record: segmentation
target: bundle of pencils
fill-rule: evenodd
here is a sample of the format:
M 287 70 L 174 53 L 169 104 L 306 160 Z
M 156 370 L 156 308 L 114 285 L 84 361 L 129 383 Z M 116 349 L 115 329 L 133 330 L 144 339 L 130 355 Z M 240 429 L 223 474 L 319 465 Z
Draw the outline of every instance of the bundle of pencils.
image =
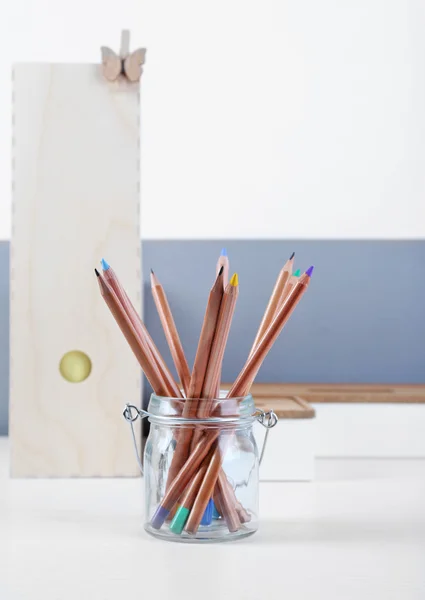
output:
M 95 269 L 102 296 L 131 348 L 155 393 L 160 396 L 184 399 L 182 417 L 204 423 L 212 415 L 217 416 L 222 364 L 239 290 L 238 274 L 234 274 L 229 280 L 229 261 L 224 248 L 217 263 L 215 280 L 210 291 L 193 367 L 190 371 L 166 294 L 155 273 L 151 270 L 151 283 L 153 296 L 181 386 L 178 385 L 110 265 L 102 258 L 102 274 Z M 151 521 L 152 528 L 159 529 L 168 519 L 172 533 L 179 534 L 184 530 L 190 534 L 196 534 L 200 524 L 209 524 L 214 506 L 224 519 L 230 531 L 237 531 L 251 517 L 238 500 L 221 466 L 231 434 L 215 428 L 197 426 L 193 428 L 184 427 L 175 432 L 176 444 L 168 474 L 165 494 Z M 236 407 L 240 399 L 247 395 L 266 356 L 309 285 L 313 266 L 301 275 L 299 271 L 293 274 L 293 253 L 280 271 L 246 363 L 225 397 L 233 400 Z

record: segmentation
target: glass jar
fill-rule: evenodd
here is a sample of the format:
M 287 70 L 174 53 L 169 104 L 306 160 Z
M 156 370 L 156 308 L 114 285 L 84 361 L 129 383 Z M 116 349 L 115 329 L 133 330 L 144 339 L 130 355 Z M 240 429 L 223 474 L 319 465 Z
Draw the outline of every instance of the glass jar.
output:
M 210 418 L 184 418 L 185 405 L 189 400 L 160 397 L 152 394 L 147 411 L 138 411 L 139 416 L 148 416 L 150 423 L 150 433 L 145 446 L 144 459 L 145 499 L 145 530 L 153 536 L 171 541 L 190 542 L 218 542 L 241 538 L 253 534 L 258 528 L 259 458 L 257 446 L 253 434 L 253 425 L 259 413 L 256 409 L 251 395 L 241 398 L 218 398 L 210 401 Z M 205 400 L 190 400 L 190 402 L 205 402 Z

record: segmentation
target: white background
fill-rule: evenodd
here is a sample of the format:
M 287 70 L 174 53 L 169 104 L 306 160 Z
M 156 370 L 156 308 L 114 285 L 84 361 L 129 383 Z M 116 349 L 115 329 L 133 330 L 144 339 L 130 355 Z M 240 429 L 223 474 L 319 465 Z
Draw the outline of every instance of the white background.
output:
M 425 235 L 425 5 L 422 0 L 214 0 L 122 0 L 118 2 L 94 0 L 3 0 L 0 29 L 0 240 L 10 237 L 11 92 L 10 75 L 12 61 L 98 62 L 101 43 L 118 49 L 120 28 L 132 28 L 132 46 L 147 45 L 148 53 L 142 87 L 142 234 L 144 238 L 417 238 Z

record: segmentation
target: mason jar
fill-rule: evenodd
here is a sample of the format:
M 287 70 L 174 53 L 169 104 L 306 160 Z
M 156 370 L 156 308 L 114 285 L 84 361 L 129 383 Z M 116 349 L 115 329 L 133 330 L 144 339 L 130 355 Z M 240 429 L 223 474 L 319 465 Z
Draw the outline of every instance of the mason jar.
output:
M 123 416 L 132 423 L 138 416 L 149 418 L 150 430 L 144 452 L 145 506 L 144 528 L 149 534 L 168 541 L 191 542 L 221 542 L 242 538 L 253 534 L 258 529 L 259 471 L 259 455 L 253 432 L 253 424 L 257 420 L 265 424 L 264 418 L 267 414 L 256 409 L 251 395 L 241 398 L 217 398 L 209 401 L 210 409 L 208 418 L 188 418 L 184 417 L 186 399 L 168 398 L 152 394 L 147 411 L 141 411 L 132 406 L 127 405 Z M 274 419 L 267 421 L 269 427 L 274 425 L 277 420 L 273 412 Z

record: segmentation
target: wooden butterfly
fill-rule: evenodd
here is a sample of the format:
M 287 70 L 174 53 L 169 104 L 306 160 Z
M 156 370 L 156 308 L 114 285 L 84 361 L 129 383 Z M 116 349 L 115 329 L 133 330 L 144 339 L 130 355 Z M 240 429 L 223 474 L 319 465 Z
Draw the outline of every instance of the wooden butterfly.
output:
M 101 47 L 103 69 L 103 73 L 106 79 L 112 82 L 117 80 L 120 75 L 124 76 L 131 82 L 135 82 L 139 81 L 142 73 L 142 66 L 145 61 L 146 49 L 140 48 L 136 50 L 124 57 L 119 56 L 111 49 L 107 47 Z

